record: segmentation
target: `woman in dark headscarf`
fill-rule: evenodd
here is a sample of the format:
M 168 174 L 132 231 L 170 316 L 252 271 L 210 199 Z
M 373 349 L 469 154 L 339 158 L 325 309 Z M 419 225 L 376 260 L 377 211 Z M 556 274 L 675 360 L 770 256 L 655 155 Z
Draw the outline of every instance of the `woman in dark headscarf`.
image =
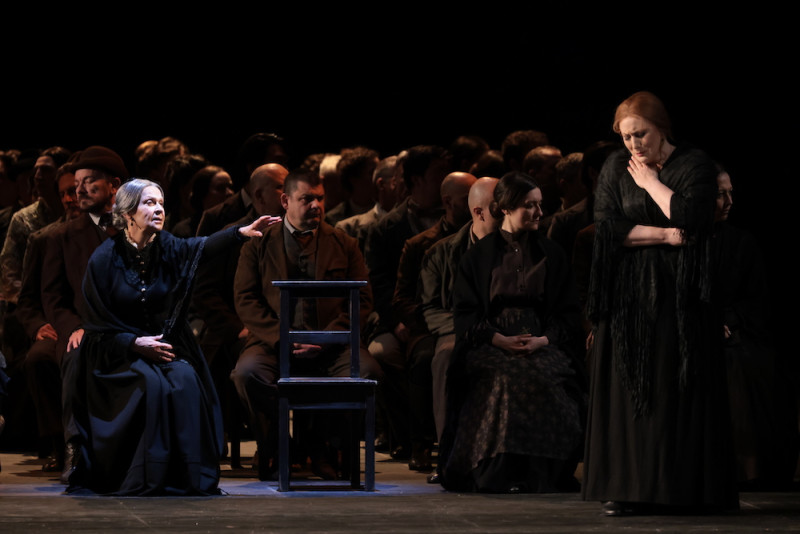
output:
M 206 495 L 218 493 L 219 462 L 223 448 L 222 424 L 218 398 L 203 356 L 186 319 L 189 295 L 197 264 L 205 257 L 223 252 L 238 239 L 261 235 L 261 229 L 280 219 L 265 216 L 246 227 L 232 227 L 208 237 L 180 239 L 162 230 L 165 218 L 163 192 L 157 183 L 135 178 L 119 187 L 113 212 L 118 234 L 105 242 L 92 254 L 84 280 L 85 309 L 85 334 L 81 346 L 83 408 L 76 413 L 84 440 L 82 460 L 70 480 L 70 491 L 85 487 L 96 492 L 123 495 Z

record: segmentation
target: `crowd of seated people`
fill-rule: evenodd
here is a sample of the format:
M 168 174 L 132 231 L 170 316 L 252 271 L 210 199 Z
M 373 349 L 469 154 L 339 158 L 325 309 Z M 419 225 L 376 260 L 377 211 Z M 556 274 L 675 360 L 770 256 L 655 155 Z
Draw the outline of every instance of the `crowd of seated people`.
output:
M 87 314 L 82 282 L 91 255 L 114 231 L 105 227 L 102 215 L 114 206 L 116 191 L 131 178 L 143 178 L 160 187 L 165 215 L 162 230 L 182 239 L 206 238 L 250 225 L 263 216 L 282 218 L 258 236 L 234 238 L 226 253 L 199 260 L 184 314 L 205 359 L 222 414 L 221 429 L 240 424 L 259 443 L 252 471 L 262 481 L 276 477 L 275 371 L 277 309 L 266 281 L 280 277 L 318 279 L 352 276 L 369 279 L 362 296 L 362 373 L 379 379 L 376 448 L 435 483 L 466 491 L 578 491 L 586 405 L 585 339 L 589 329 L 583 311 L 587 264 L 591 259 L 593 181 L 609 152 L 622 147 L 606 141 L 563 153 L 542 131 L 512 131 L 496 146 L 477 136 L 460 136 L 445 145 L 413 144 L 385 154 L 367 146 L 342 147 L 329 153 L 304 153 L 274 133 L 254 133 L 224 162 L 215 162 L 174 137 L 144 141 L 121 155 L 101 146 L 0 151 L 0 299 L 2 318 L 0 368 L 0 443 L 36 448 L 45 470 L 57 473 L 65 486 L 86 454 L 74 414 L 86 409 L 84 376 L 73 370 Z M 507 422 L 499 412 L 548 396 L 528 394 L 489 409 L 494 395 L 511 395 L 561 366 L 572 366 L 570 384 L 554 395 L 571 400 L 555 425 L 541 426 L 519 411 Z M 559 331 L 561 348 L 542 352 L 550 361 L 522 368 L 486 343 L 486 325 L 512 324 L 509 336 L 549 333 L 551 315 L 570 323 Z M 306 417 L 296 419 L 294 439 L 308 455 L 314 474 L 328 480 L 343 476 L 337 460 L 335 424 Z M 295 346 L 294 353 L 307 372 L 340 373 L 342 350 Z M 502 429 L 516 440 L 554 432 L 547 447 L 530 444 L 522 459 L 492 440 L 491 423 L 526 426 Z M 298 327 L 318 328 L 338 321 L 337 310 L 303 302 L 294 321 Z M 515 480 L 509 473 L 553 469 L 548 455 L 555 452 L 560 471 L 550 478 Z M 514 247 L 521 243 L 526 256 L 523 274 L 511 274 Z M 520 219 L 528 195 L 535 206 L 536 225 Z M 488 257 L 494 257 L 509 271 L 483 272 Z M 491 367 L 510 384 L 485 383 Z M 102 174 L 81 182 L 81 169 L 102 170 Z M 540 308 L 541 294 L 563 299 Z M 536 267 L 545 257 L 559 273 Z M 528 406 L 531 415 L 548 411 L 549 407 Z M 470 350 L 458 348 L 465 338 L 475 342 Z M 450 373 L 454 346 L 459 368 Z M 464 425 L 482 423 L 481 435 Z M 469 278 L 460 261 L 469 257 Z M 436 454 L 444 440 L 447 458 Z M 478 252 L 469 251 L 490 234 Z M 76 237 L 92 230 L 92 240 Z

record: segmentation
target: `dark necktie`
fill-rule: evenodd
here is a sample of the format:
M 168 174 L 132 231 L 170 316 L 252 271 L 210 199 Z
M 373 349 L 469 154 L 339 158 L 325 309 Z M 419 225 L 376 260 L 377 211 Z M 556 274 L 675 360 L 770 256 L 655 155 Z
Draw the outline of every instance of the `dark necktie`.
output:
M 310 231 L 303 231 L 295 230 L 292 235 L 301 247 L 302 249 L 306 248 L 313 238 L 313 231 L 309 230 Z
M 112 215 L 109 211 L 108 213 L 104 213 L 100 216 L 98 224 L 99 227 L 110 236 L 114 236 L 117 232 L 116 228 L 112 225 Z

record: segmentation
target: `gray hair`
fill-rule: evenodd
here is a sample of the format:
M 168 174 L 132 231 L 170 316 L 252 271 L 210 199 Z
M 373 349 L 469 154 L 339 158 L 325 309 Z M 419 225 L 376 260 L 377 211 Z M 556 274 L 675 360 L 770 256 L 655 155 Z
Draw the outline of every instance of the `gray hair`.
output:
M 127 222 L 124 217 L 125 214 L 134 214 L 138 208 L 143 190 L 148 187 L 157 187 L 163 196 L 163 188 L 157 183 L 147 179 L 139 178 L 134 178 L 120 185 L 115 196 L 115 202 L 112 209 L 113 225 L 120 230 L 125 229 Z

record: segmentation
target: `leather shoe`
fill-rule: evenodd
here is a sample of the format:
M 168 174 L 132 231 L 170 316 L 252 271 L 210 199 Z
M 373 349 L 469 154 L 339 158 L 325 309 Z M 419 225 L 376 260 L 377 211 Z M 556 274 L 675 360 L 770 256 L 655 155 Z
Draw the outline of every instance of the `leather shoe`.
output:
M 633 508 L 628 505 L 627 503 L 615 501 L 606 501 L 602 503 L 602 512 L 604 516 L 613 517 L 627 515 L 632 515 L 634 512 Z
M 63 470 L 63 466 L 53 454 L 47 457 L 45 462 L 42 466 L 42 471 L 47 472 L 58 472 Z
M 409 460 L 411 457 L 410 447 L 403 445 L 399 445 L 391 451 L 390 455 L 392 459 L 397 460 Z
M 409 469 L 422 472 L 429 472 L 433 470 L 431 459 L 431 453 L 430 449 L 420 449 L 422 450 L 415 451 L 409 462 Z
M 390 452 L 390 442 L 385 434 L 381 433 L 376 438 L 374 444 L 374 449 L 376 452 L 385 453 Z

